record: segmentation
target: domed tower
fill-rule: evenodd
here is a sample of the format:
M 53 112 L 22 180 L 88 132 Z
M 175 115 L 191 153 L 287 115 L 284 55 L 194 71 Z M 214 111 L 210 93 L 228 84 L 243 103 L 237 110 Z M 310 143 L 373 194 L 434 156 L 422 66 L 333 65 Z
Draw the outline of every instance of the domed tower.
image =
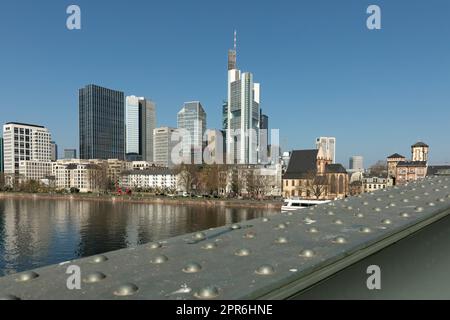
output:
M 416 144 L 412 145 L 411 149 L 412 151 L 412 161 L 428 162 L 429 148 L 430 147 L 426 144 L 422 142 L 417 142 Z

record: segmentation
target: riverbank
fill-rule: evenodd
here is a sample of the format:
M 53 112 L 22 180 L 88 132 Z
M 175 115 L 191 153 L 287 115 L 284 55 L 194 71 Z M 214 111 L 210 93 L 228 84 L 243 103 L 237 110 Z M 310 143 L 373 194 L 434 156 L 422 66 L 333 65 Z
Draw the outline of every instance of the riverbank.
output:
M 185 198 L 174 198 L 166 197 L 141 195 L 127 196 L 104 195 L 84 194 L 40 194 L 18 193 L 0 193 L 0 199 L 49 200 L 59 200 L 82 201 L 98 201 L 120 203 L 158 204 L 169 205 L 178 205 L 199 206 L 218 207 L 241 208 L 281 209 L 282 202 L 278 201 L 260 201 L 250 200 L 228 199 Z

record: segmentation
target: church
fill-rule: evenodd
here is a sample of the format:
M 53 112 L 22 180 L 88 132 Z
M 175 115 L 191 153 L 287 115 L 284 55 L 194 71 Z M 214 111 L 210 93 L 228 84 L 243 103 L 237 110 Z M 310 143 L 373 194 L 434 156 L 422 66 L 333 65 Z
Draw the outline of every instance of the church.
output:
M 326 154 L 322 148 L 310 150 L 296 150 L 292 152 L 288 167 L 283 177 L 283 196 L 286 198 L 298 198 L 308 200 L 333 200 L 349 196 L 349 178 L 346 169 L 340 164 L 333 164 L 333 160 Z

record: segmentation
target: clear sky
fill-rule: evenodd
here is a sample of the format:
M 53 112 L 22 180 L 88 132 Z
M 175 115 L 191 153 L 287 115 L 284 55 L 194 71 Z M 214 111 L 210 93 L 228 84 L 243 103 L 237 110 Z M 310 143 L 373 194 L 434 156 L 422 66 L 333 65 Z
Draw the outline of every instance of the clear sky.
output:
M 395 152 L 410 157 L 410 145 L 420 139 L 431 145 L 431 163 L 450 163 L 450 0 L 400 0 L 392 1 L 370 0 L 294 0 L 290 1 L 232 0 L 223 1 L 201 0 L 160 1 L 146 0 L 45 0 L 2 0 L 0 7 L 0 122 L 16 121 L 42 124 L 49 128 L 60 149 L 78 146 L 78 88 L 93 83 L 151 99 L 157 103 L 158 125 L 176 126 L 176 115 L 184 101 L 200 100 L 208 115 L 208 128 L 221 128 L 221 101 L 226 97 L 227 51 L 233 44 L 233 30 L 238 30 L 238 65 L 241 70 L 253 72 L 256 81 L 261 83 L 262 109 L 270 116 L 270 128 L 280 128 L 281 142 L 285 149 L 313 148 L 316 136 L 337 136 L 337 159 L 347 166 L 350 155 L 363 155 L 368 165 Z M 82 12 L 82 31 L 69 31 L 66 27 L 66 8 L 71 4 L 80 5 Z M 371 4 L 380 5 L 382 12 L 382 31 L 369 31 L 366 26 L 366 9 Z

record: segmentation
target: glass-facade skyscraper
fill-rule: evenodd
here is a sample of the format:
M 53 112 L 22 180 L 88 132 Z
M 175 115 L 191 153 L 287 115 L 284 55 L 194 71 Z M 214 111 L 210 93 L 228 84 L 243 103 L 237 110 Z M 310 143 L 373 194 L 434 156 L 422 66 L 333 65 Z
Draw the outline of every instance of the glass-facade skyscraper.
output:
M 118 159 L 123 160 L 125 157 L 125 120 L 124 113 L 125 101 L 123 92 L 109 89 L 94 85 L 89 85 L 79 90 L 79 131 L 80 159 Z
M 153 149 L 153 132 L 156 127 L 156 117 L 155 104 L 151 101 L 141 97 L 131 96 L 126 97 L 126 150 L 127 158 L 131 160 L 142 160 L 150 162 L 154 162 Z
M 206 131 L 206 122 L 207 116 L 200 102 L 196 101 L 191 102 L 186 102 L 178 114 L 177 124 L 179 129 L 183 129 L 188 136 L 183 138 L 183 157 L 189 158 L 191 164 L 194 160 L 196 164 L 202 162 L 202 158 L 204 143 L 203 139 Z M 183 134 L 182 130 L 180 134 Z

